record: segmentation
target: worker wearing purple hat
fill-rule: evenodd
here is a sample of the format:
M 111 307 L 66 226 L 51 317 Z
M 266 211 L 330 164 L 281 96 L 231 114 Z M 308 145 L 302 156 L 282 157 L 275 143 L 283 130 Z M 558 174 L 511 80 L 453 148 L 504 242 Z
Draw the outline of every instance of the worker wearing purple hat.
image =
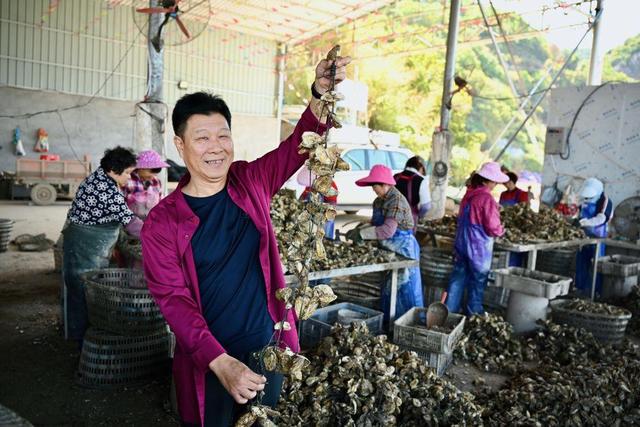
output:
M 396 183 L 391 169 L 383 165 L 374 165 L 368 176 L 356 181 L 357 186 L 371 186 L 377 197 L 373 203 L 373 214 L 370 224 L 348 231 L 347 237 L 355 242 L 362 240 L 378 240 L 381 246 L 407 258 L 418 260 L 420 256 L 419 245 L 413 233 L 414 223 L 411 207 L 406 199 L 399 190 L 395 187 Z M 400 316 L 413 307 L 424 307 L 420 271 L 418 266 L 401 270 L 398 281 L 396 316 Z M 385 317 L 385 321 L 389 321 L 390 297 L 391 283 L 388 279 L 382 290 L 382 307 Z
M 137 157 L 136 169 L 131 174 L 131 178 L 123 188 L 123 192 L 128 206 L 139 218 L 145 219 L 152 208 L 158 204 L 162 196 L 162 184 L 157 176 L 161 169 L 169 166 L 155 150 L 146 150 L 139 153 Z
M 449 280 L 448 293 L 446 304 L 450 312 L 459 312 L 461 308 L 461 303 L 465 289 L 467 290 L 467 306 L 465 310 L 466 314 L 484 314 L 483 304 L 483 296 L 491 266 L 494 238 L 501 236 L 504 232 L 500 219 L 499 207 L 491 193 L 497 184 L 509 181 L 509 177 L 501 171 L 500 165 L 495 162 L 489 162 L 484 164 L 478 172 L 472 175 L 469 185 L 460 205 L 455 242 L 455 264 Z

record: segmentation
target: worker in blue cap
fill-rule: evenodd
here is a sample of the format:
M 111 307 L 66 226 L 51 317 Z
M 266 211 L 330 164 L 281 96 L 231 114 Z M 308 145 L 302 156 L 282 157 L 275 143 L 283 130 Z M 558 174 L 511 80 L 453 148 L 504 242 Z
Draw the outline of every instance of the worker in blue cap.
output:
M 579 224 L 584 230 L 588 237 L 599 238 L 603 238 L 607 237 L 608 226 L 607 225 L 611 218 L 613 210 L 613 206 L 611 200 L 604 194 L 604 184 L 596 178 L 591 177 L 585 180 L 580 191 L 580 195 L 582 202 L 579 215 Z M 583 293 L 590 294 L 592 281 L 592 277 L 590 271 L 595 253 L 596 245 L 587 245 L 577 252 L 575 285 L 578 290 Z M 596 293 L 601 293 L 601 278 L 598 277 L 596 283 Z M 603 256 L 605 252 L 605 247 L 601 244 L 599 256 Z

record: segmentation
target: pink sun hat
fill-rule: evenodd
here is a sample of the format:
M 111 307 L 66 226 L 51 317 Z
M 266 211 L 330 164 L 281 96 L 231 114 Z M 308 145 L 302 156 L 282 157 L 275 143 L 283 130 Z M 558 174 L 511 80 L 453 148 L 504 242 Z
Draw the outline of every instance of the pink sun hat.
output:
M 396 185 L 392 170 L 382 164 L 378 164 L 373 166 L 368 176 L 360 179 L 356 181 L 356 185 L 363 187 L 366 186 L 371 186 L 375 184 L 386 184 L 394 186 Z
M 169 166 L 156 151 L 152 150 L 146 150 L 139 153 L 137 157 L 136 169 L 153 169 L 169 167 Z
M 509 181 L 509 177 L 501 171 L 501 167 L 499 163 L 495 162 L 488 162 L 483 164 L 479 171 L 477 173 L 484 178 L 497 183 L 505 183 Z

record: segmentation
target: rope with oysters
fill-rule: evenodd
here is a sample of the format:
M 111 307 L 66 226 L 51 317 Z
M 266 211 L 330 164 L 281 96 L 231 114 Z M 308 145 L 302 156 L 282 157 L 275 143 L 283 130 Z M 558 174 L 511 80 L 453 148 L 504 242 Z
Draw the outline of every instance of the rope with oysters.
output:
M 311 317 L 317 308 L 326 306 L 337 298 L 329 285 L 309 286 L 309 274 L 312 257 L 325 260 L 327 256 L 323 241 L 325 221 L 336 219 L 336 211 L 334 207 L 323 202 L 323 198 L 337 194 L 332 185 L 334 174 L 340 170 L 349 170 L 349 164 L 340 157 L 341 150 L 334 146 L 329 146 L 329 129 L 342 127 L 335 113 L 336 102 L 345 98 L 343 95 L 335 91 L 336 63 L 341 48 L 337 44 L 328 52 L 326 59 L 332 62 L 330 70 L 330 89 L 322 95 L 319 122 L 325 117 L 327 128 L 323 135 L 319 135 L 319 124 L 315 132 L 304 132 L 298 150 L 300 154 L 309 153 L 309 158 L 306 163 L 309 171 L 309 182 L 312 182 L 309 200 L 305 204 L 305 208 L 296 219 L 294 227 L 278 240 L 283 243 L 279 249 L 287 270 L 294 273 L 298 281 L 297 286 L 291 285 L 276 291 L 276 298 L 286 305 L 280 321 L 274 325 L 274 333 L 268 345 L 254 355 L 258 360 L 261 375 L 267 371 L 282 373 L 298 381 L 302 379 L 302 370 L 310 363 L 307 358 L 294 352 L 288 347 L 282 348 L 282 333 L 291 329 L 288 319 L 289 311 L 293 308 L 299 320 L 305 320 Z M 257 422 L 264 426 L 274 426 L 269 417 L 277 417 L 278 413 L 269 407 L 261 404 L 264 392 L 260 391 L 246 412 L 238 420 L 235 427 L 248 427 Z

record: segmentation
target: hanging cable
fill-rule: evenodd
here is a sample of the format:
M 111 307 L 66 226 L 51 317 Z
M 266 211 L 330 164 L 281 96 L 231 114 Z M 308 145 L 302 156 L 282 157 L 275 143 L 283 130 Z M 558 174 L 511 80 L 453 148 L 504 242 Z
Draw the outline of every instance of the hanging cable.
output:
M 100 92 L 104 88 L 106 84 L 113 76 L 122 63 L 136 44 L 141 34 L 139 33 L 134 39 L 115 66 L 92 96 L 86 102 L 63 108 L 59 108 L 39 111 L 33 113 L 29 113 L 13 115 L 0 115 L 0 118 L 27 119 L 43 114 L 57 113 L 61 112 L 85 107 L 92 103 Z
M 533 115 L 542 101 L 566 68 L 573 56 L 593 27 L 598 21 L 602 13 L 601 9 L 597 13 L 593 21 L 583 35 L 567 58 L 563 65 L 554 77 L 549 86 L 532 107 L 530 111 L 521 124 L 495 158 L 494 160 L 498 161 L 506 151 L 510 145 L 514 142 L 517 135 L 524 127 L 528 121 Z

